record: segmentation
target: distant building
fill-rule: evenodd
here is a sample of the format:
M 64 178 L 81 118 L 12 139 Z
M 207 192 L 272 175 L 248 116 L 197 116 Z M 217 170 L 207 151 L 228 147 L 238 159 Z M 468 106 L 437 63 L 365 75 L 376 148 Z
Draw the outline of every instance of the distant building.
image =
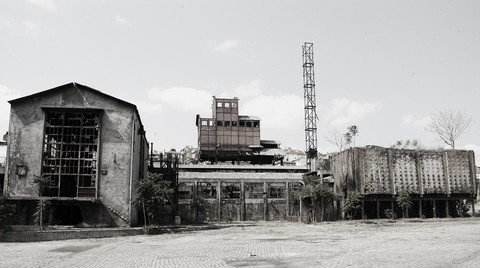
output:
M 198 129 L 198 139 L 199 161 L 222 162 L 230 161 L 235 162 L 247 161 L 251 163 L 264 164 L 272 164 L 273 162 L 282 160 L 285 154 L 283 150 L 279 150 L 279 143 L 275 141 L 265 140 L 261 140 L 260 131 L 260 119 L 255 116 L 239 115 L 239 98 L 219 98 L 213 97 L 212 113 L 212 117 L 204 118 L 199 115 L 196 116 L 196 125 Z
M 144 177 L 147 165 L 148 145 L 138 111 L 135 105 L 108 95 L 94 89 L 75 83 L 68 84 L 10 101 L 11 108 L 7 150 L 7 161 L 4 191 L 11 194 L 11 199 L 16 200 L 19 224 L 32 224 L 36 200 L 43 199 L 50 201 L 49 220 L 50 224 L 72 225 L 79 224 L 98 226 L 108 225 L 129 226 L 137 224 L 137 212 L 132 203 L 136 181 Z M 49 178 L 49 187 L 42 192 L 34 181 L 39 176 Z

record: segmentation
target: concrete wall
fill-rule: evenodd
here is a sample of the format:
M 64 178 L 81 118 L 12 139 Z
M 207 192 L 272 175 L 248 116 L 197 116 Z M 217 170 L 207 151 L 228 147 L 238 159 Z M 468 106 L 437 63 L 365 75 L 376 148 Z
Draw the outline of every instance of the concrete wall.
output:
M 354 191 L 363 195 L 380 195 L 384 194 L 395 195 L 402 191 L 406 191 L 411 194 L 423 195 L 428 194 L 460 194 L 472 196 L 476 196 L 475 173 L 475 161 L 473 151 L 456 150 L 434 151 L 404 150 L 373 147 L 353 148 L 332 156 L 332 167 L 338 191 Z

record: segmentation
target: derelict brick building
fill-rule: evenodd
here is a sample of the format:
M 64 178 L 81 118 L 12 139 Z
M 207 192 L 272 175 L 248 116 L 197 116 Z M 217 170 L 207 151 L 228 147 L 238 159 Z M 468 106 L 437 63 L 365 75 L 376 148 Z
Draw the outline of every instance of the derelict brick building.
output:
M 97 226 L 128 226 L 135 225 L 137 221 L 137 212 L 132 203 L 136 181 L 144 176 L 148 151 L 145 133 L 138 111 L 135 105 L 108 95 L 94 89 L 75 83 L 71 83 L 10 101 L 11 108 L 7 150 L 7 161 L 4 191 L 10 193 L 13 200 L 17 200 L 18 224 L 31 224 L 36 200 L 43 199 L 51 201 L 49 224 L 83 224 Z M 50 178 L 49 188 L 40 193 L 38 185 L 33 182 L 37 175 Z
M 461 211 L 467 202 L 471 202 L 473 207 L 476 196 L 476 182 L 475 157 L 473 151 L 457 150 L 413 150 L 384 148 L 376 146 L 369 146 L 361 148 L 352 148 L 331 156 L 331 164 L 335 180 L 336 192 L 346 197 L 349 192 L 355 192 L 360 195 L 362 202 L 362 215 L 356 215 L 368 218 L 385 218 L 384 210 L 390 209 L 398 215 L 402 215 L 400 208 L 396 205 L 395 198 L 402 191 L 409 193 L 412 198 L 413 205 L 409 212 L 409 217 L 440 217 L 461 216 Z

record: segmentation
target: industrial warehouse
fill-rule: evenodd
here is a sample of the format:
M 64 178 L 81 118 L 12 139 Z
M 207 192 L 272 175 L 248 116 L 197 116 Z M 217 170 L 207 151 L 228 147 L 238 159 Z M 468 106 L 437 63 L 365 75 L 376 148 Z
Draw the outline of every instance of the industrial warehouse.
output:
M 34 225 L 37 201 L 49 203 L 45 211 L 48 225 L 63 225 L 83 227 L 136 226 L 152 223 L 148 218 L 153 213 L 143 204 L 135 203 L 137 184 L 148 179 L 149 174 L 157 174 L 170 185 L 173 196 L 157 208 L 163 217 L 155 223 L 167 224 L 244 221 L 278 221 L 311 222 L 327 220 L 409 217 L 425 218 L 474 216 L 477 188 L 475 158 L 473 151 L 459 150 L 420 150 L 385 148 L 376 146 L 350 147 L 336 153 L 325 155 L 318 153 L 314 71 L 312 42 L 303 46 L 303 70 L 305 101 L 305 138 L 306 150 L 302 153 L 306 163 L 299 165 L 286 159 L 287 154 L 278 140 L 265 140 L 261 138 L 262 120 L 255 115 L 242 115 L 240 98 L 212 97 L 212 116 L 195 115 L 198 146 L 190 151 L 155 153 L 152 144 L 148 144 L 145 128 L 135 105 L 78 83 L 71 83 L 9 101 L 11 107 L 9 131 L 5 137 L 7 149 L 6 165 L 2 170 L 2 190 L 17 207 L 15 225 Z M 313 177 L 325 191 L 331 193 L 330 197 L 321 201 L 322 209 L 317 209 L 312 197 L 305 197 L 300 194 L 307 186 L 306 177 Z M 411 204 L 404 212 L 396 200 L 400 194 L 408 194 Z M 352 193 L 358 197 L 358 203 L 350 212 L 344 209 Z M 41 184 L 43 178 L 47 180 L 45 185 Z

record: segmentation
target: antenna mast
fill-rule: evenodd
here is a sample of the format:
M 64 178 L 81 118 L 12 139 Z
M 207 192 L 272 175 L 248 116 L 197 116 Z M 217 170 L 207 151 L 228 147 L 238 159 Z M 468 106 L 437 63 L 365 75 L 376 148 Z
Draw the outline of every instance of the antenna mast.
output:
M 313 43 L 305 42 L 303 46 L 303 75 L 304 89 L 305 123 L 305 137 L 306 147 L 307 163 L 311 164 L 311 160 L 317 158 L 317 117 L 316 108 L 315 85 L 314 65 L 313 50 Z

